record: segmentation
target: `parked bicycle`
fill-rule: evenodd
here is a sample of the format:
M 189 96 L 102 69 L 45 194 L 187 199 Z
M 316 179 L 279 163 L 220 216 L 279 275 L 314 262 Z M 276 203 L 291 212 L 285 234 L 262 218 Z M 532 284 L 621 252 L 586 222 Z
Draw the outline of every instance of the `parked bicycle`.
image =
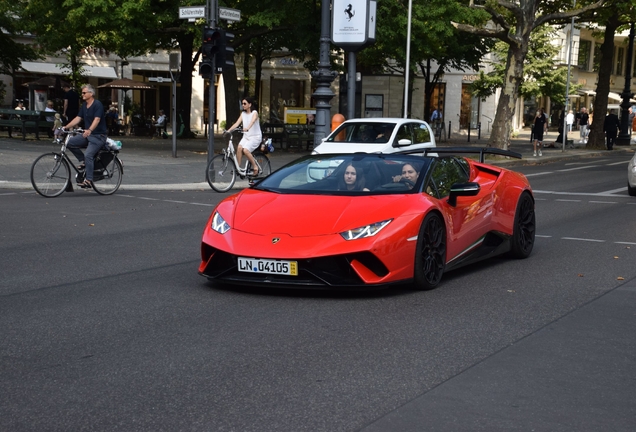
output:
M 62 134 L 54 141 L 62 146 L 60 152 L 45 153 L 37 158 L 32 164 L 30 176 L 33 187 L 39 194 L 45 197 L 57 197 L 66 191 L 73 192 L 70 166 L 76 173 L 75 177 L 78 184 L 85 180 L 85 169 L 75 166 L 66 153 L 69 138 L 77 134 L 84 133 L 83 129 L 69 130 L 58 130 Z M 105 147 L 95 156 L 94 169 L 93 188 L 99 195 L 110 195 L 117 191 L 121 184 L 123 173 L 123 164 L 117 155 L 120 151 Z
M 247 157 L 243 168 L 239 166 L 233 144 L 232 133 L 225 131 L 224 136 L 230 135 L 227 148 L 223 150 L 221 154 L 215 155 L 211 160 L 206 171 L 206 178 L 212 189 L 218 192 L 226 192 L 232 188 L 238 175 L 242 179 L 246 178 L 251 182 L 255 179 L 259 179 L 268 176 L 271 172 L 271 164 L 269 159 L 265 153 L 258 147 L 252 154 L 258 168 L 258 174 L 254 175 L 252 165 Z M 243 133 L 242 129 L 237 131 Z

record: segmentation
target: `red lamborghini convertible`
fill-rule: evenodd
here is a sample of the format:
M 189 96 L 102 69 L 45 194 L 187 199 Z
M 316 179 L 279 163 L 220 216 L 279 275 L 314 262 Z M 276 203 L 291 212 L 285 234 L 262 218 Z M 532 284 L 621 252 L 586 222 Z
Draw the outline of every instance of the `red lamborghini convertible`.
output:
M 278 170 L 252 187 L 222 201 L 213 211 L 203 233 L 199 273 L 209 279 L 232 284 L 316 288 L 382 287 L 409 282 L 419 289 L 433 289 L 439 284 L 444 272 L 486 258 L 506 253 L 513 258 L 527 258 L 532 251 L 535 237 L 534 199 L 530 185 L 523 174 L 455 155 L 465 153 L 492 153 L 521 157 L 516 153 L 493 149 L 435 148 L 435 154 L 334 154 L 305 156 Z

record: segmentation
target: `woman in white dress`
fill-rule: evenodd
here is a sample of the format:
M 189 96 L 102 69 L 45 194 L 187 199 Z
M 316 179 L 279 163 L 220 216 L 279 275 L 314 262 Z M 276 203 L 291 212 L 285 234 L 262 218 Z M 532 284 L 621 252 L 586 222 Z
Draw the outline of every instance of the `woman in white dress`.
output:
M 255 100 L 249 96 L 242 99 L 242 107 L 243 111 L 240 117 L 231 127 L 227 132 L 233 132 L 242 122 L 244 134 L 239 144 L 237 150 L 237 161 L 240 168 L 242 156 L 244 153 L 252 165 L 254 175 L 258 175 L 258 168 L 252 155 L 252 153 L 260 144 L 262 140 L 262 134 L 260 126 L 258 112 L 252 109 L 255 104 Z

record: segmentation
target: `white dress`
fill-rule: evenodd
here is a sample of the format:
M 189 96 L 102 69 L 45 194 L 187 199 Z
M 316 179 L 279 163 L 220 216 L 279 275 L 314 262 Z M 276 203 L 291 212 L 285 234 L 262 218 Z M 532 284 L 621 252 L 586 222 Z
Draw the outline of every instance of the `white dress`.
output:
M 242 123 L 244 131 L 249 127 L 248 132 L 244 133 L 242 138 L 239 144 L 250 152 L 253 152 L 260 144 L 262 140 L 262 134 L 259 121 L 257 119 L 254 123 L 250 128 L 249 126 L 254 116 L 258 116 L 257 112 L 253 111 L 249 114 L 244 111 L 241 115 L 242 117 Z

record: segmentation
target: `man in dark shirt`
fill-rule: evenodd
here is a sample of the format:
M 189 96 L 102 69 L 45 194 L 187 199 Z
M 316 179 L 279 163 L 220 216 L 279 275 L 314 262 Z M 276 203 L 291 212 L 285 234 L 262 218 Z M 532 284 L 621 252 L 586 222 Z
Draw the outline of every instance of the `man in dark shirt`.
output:
M 66 119 L 67 122 L 75 118 L 79 111 L 79 96 L 76 91 L 71 88 L 69 84 L 65 84 L 63 88 L 65 92 L 64 95 L 64 104 L 63 115 Z
M 603 129 L 606 134 L 607 140 L 607 150 L 613 150 L 613 146 L 616 138 L 620 129 L 620 122 L 618 116 L 610 111 L 609 110 L 607 116 L 605 117 Z
M 586 108 L 584 107 L 581 108 L 579 124 L 580 130 L 580 138 L 579 143 L 587 143 L 587 136 L 589 121 L 589 115 Z
M 91 85 L 87 84 L 82 87 L 82 96 L 84 102 L 77 116 L 68 123 L 65 128 L 71 128 L 79 124 L 83 119 L 85 130 L 82 135 L 77 135 L 69 139 L 67 147 L 76 157 L 80 163 L 79 169 L 84 168 L 86 175 L 85 181 L 78 185 L 83 188 L 91 188 L 93 181 L 94 159 L 98 152 L 103 148 L 106 143 L 107 135 L 107 128 L 104 109 L 102 103 L 94 98 L 95 90 Z M 79 149 L 86 148 L 85 154 Z

